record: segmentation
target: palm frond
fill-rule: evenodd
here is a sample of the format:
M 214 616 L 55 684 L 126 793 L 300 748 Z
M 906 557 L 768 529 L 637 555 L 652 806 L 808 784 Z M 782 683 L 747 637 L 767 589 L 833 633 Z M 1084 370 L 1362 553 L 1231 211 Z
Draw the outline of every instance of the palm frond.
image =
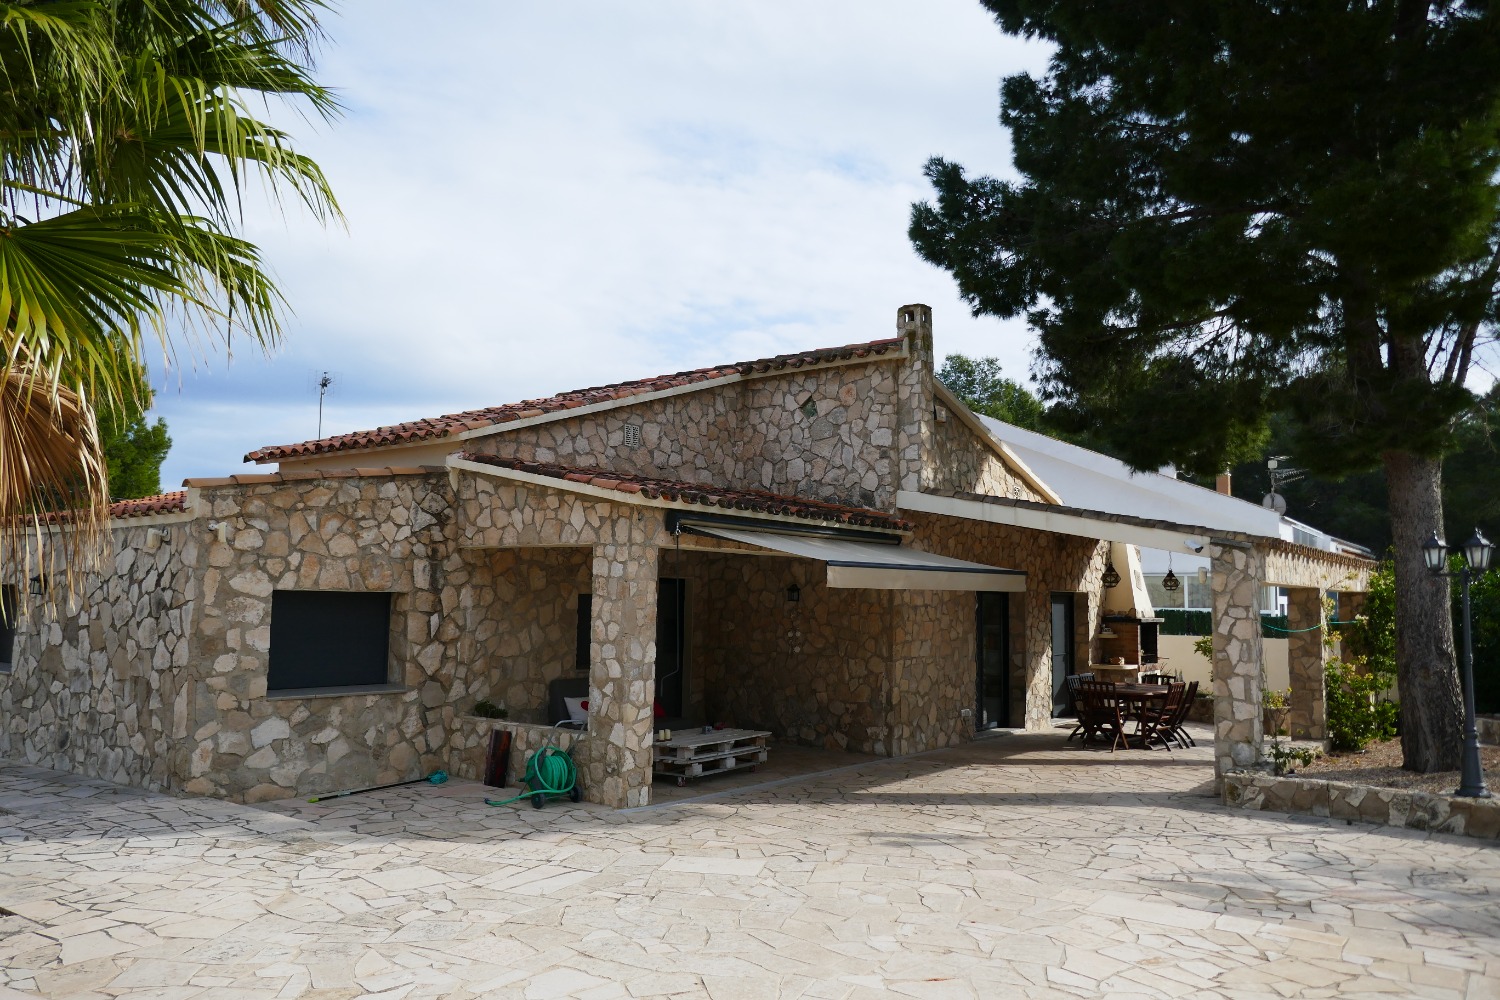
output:
M 107 473 L 92 409 L 83 398 L 49 378 L 47 374 L 22 364 L 0 370 L 0 564 L 25 581 L 36 578 L 43 593 L 43 605 L 55 608 L 80 596 L 86 574 L 100 570 L 110 550 Z M 22 601 L 21 615 L 28 613 L 30 603 Z

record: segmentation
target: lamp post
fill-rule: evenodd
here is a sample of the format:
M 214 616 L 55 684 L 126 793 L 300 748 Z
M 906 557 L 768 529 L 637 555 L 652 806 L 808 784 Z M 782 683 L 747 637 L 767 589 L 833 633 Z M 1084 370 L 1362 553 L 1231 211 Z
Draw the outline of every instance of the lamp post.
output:
M 1485 788 L 1478 741 L 1473 683 L 1470 590 L 1471 577 L 1488 571 L 1494 547 L 1476 528 L 1473 536 L 1463 546 L 1464 566 L 1458 573 L 1447 572 L 1447 545 L 1436 533 L 1422 546 L 1424 560 L 1428 570 L 1437 576 L 1458 576 L 1462 582 L 1463 612 L 1463 641 L 1461 661 L 1465 718 L 1465 738 L 1461 762 L 1461 783 L 1455 794 L 1466 797 L 1489 798 L 1492 794 Z

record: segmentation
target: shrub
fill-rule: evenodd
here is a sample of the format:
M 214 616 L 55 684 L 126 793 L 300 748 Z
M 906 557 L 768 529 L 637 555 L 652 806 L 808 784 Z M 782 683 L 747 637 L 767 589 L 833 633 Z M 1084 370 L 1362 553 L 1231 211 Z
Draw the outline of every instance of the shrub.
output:
M 486 699 L 476 702 L 473 709 L 473 714 L 482 718 L 503 719 L 508 717 L 508 710 Z
M 1358 673 L 1354 665 L 1332 660 L 1325 667 L 1326 691 L 1326 706 L 1329 737 L 1334 750 L 1361 750 L 1372 741 L 1392 738 L 1397 733 L 1398 707 L 1386 697 L 1392 680 L 1383 673 Z

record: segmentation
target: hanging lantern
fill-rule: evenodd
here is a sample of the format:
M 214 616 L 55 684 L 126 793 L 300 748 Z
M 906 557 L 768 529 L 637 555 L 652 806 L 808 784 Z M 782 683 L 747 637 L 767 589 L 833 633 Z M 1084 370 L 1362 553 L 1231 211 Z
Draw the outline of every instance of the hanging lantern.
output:
M 1170 568 L 1168 572 L 1162 580 L 1161 585 L 1164 590 L 1168 592 L 1174 592 L 1180 589 L 1181 583 Z
M 1121 583 L 1121 577 L 1114 567 L 1111 559 L 1108 563 L 1102 578 L 1102 582 L 1105 589 L 1112 589 Z

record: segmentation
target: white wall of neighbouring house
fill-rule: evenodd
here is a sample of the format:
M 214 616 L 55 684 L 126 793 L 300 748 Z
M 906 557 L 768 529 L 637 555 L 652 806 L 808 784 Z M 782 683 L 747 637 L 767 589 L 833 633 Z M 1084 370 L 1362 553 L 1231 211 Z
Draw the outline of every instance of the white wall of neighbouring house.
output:
M 1180 671 L 1185 681 L 1200 681 L 1199 693 L 1211 692 L 1211 668 L 1208 660 L 1194 651 L 1195 636 L 1161 635 L 1159 639 L 1159 656 L 1166 658 L 1165 669 L 1174 672 Z M 1266 670 L 1266 683 L 1270 688 L 1285 691 L 1289 686 L 1288 639 L 1263 639 L 1263 647 Z

